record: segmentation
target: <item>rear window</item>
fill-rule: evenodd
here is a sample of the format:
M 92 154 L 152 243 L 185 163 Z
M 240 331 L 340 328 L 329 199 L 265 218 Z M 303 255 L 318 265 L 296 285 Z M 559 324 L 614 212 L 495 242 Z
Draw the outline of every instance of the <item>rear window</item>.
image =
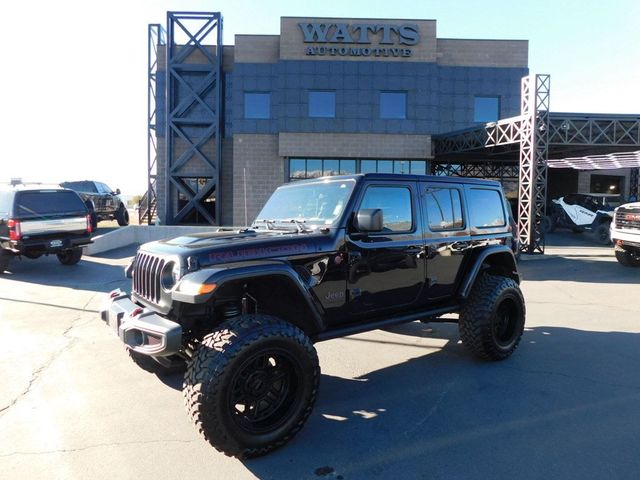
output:
M 84 215 L 88 212 L 85 205 L 75 192 L 59 190 L 61 191 L 37 191 L 21 192 L 17 195 L 16 202 L 16 213 L 19 218 L 39 217 L 63 214 L 75 214 Z
M 467 200 L 470 212 L 472 225 L 477 228 L 488 228 L 506 226 L 506 221 L 504 207 L 501 194 L 498 190 L 470 188 Z
M 75 181 L 73 182 L 65 182 L 61 184 L 64 188 L 68 188 L 78 192 L 94 193 L 98 193 L 97 189 L 94 182 L 88 181 Z

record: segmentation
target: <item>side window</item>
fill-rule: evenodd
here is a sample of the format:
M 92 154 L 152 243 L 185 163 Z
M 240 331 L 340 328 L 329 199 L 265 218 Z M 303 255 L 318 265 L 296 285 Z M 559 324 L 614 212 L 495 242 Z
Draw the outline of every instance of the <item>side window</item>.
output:
M 474 227 L 479 228 L 487 228 L 505 226 L 506 221 L 501 194 L 498 190 L 474 188 L 468 190 L 468 204 L 470 211 L 471 222 Z
M 110 194 L 111 192 L 111 191 L 107 185 L 103 183 L 99 182 L 97 182 L 99 192 L 103 194 Z
M 411 196 L 411 191 L 407 187 L 379 186 L 372 186 L 367 188 L 360 209 L 382 209 L 383 213 L 383 226 L 385 231 L 398 232 L 406 232 L 411 230 L 413 225 L 413 220 Z
M 464 227 L 461 204 L 461 198 L 459 190 L 450 188 L 428 188 L 425 197 L 425 202 L 429 227 L 431 231 L 438 231 L 458 229 Z

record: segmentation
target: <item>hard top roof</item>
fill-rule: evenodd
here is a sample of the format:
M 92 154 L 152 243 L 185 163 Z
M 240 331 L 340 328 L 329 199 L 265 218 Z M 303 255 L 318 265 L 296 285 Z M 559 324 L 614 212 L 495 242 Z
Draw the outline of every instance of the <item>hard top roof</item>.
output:
M 332 176 L 327 176 L 293 182 L 296 183 L 312 183 L 321 180 L 343 180 L 352 179 L 358 181 L 365 180 L 372 181 L 416 181 L 440 183 L 448 183 L 471 184 L 490 186 L 500 186 L 499 181 L 467 177 L 440 176 L 430 175 L 395 174 L 385 173 L 360 173 L 358 174 Z

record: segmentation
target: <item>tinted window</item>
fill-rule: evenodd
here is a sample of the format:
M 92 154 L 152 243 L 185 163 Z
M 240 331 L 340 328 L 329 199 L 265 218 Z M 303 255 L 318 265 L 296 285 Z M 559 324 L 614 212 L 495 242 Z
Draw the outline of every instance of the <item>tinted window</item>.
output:
M 65 188 L 71 189 L 78 192 L 97 193 L 97 190 L 94 182 L 88 181 L 77 181 L 73 182 L 64 182 L 60 185 Z
M 105 194 L 110 194 L 113 190 L 110 189 L 106 184 L 98 182 L 95 183 L 97 183 L 99 192 Z
M 11 207 L 11 200 L 14 196 L 9 192 L 0 192 L 0 218 L 6 219 L 10 215 Z
M 445 188 L 429 188 L 426 193 L 425 198 L 428 222 L 430 230 L 435 231 L 449 230 L 463 227 L 463 222 L 460 193 L 457 189 Z
M 496 122 L 499 118 L 499 97 L 475 97 L 474 112 L 474 122 Z
M 72 213 L 79 214 L 86 214 L 87 210 L 85 205 L 76 193 L 68 191 L 48 191 L 18 192 L 16 203 L 17 216 L 23 218 L 43 216 L 59 214 L 68 214 Z
M 244 117 L 248 119 L 266 119 L 270 118 L 270 93 L 266 92 L 267 93 L 244 93 Z
M 385 230 L 397 232 L 410 231 L 412 227 L 412 216 L 411 193 L 409 189 L 404 187 L 369 187 L 366 191 L 360 209 L 382 209 L 383 213 L 383 226 Z
M 405 119 L 406 117 L 407 96 L 406 92 L 380 92 L 380 118 L 387 119 Z
M 309 94 L 309 116 L 313 117 L 335 118 L 335 107 L 336 99 L 335 92 L 329 91 L 311 91 Z
M 506 225 L 506 221 L 502 199 L 499 191 L 488 189 L 481 189 L 473 188 L 469 190 L 467 199 L 473 226 L 477 228 L 497 227 Z

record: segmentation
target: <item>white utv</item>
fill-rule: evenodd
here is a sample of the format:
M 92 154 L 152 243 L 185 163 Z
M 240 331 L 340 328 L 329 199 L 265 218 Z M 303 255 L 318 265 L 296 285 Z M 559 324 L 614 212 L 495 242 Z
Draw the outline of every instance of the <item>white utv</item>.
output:
M 559 227 L 567 228 L 576 233 L 587 231 L 592 233 L 598 243 L 605 245 L 610 244 L 610 225 L 612 221 L 614 208 L 620 204 L 620 196 L 603 194 L 571 194 L 553 200 L 548 214 L 543 220 L 543 228 L 545 232 L 552 232 Z

